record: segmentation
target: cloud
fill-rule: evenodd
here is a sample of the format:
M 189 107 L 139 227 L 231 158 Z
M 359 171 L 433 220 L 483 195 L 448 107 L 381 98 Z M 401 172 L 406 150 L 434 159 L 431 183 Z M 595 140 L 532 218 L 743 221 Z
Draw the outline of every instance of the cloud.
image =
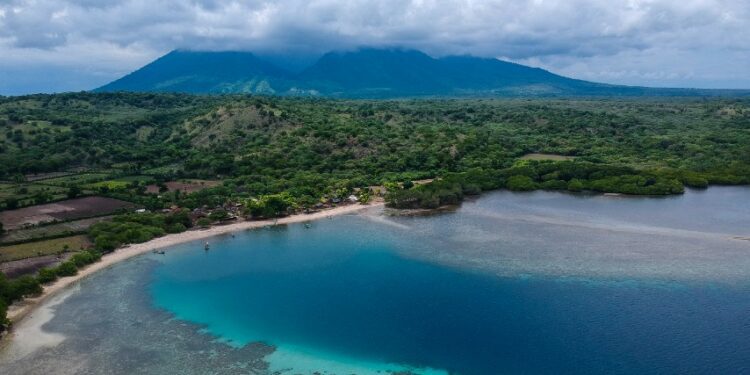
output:
M 23 67 L 30 64 L 42 72 L 46 66 L 51 74 L 71 73 L 81 85 L 62 83 L 48 90 L 68 90 L 94 87 L 133 69 L 174 48 L 217 50 L 239 49 L 274 54 L 318 54 L 334 49 L 345 49 L 360 46 L 400 46 L 424 50 L 432 55 L 467 54 L 505 58 L 546 68 L 575 77 L 618 83 L 666 86 L 750 87 L 750 2 L 743 0 L 413 0 L 362 1 L 358 0 L 238 0 L 232 1 L 210 0 L 0 0 L 0 78 L 0 93 L 23 93 Z M 36 70 L 28 78 L 36 78 Z

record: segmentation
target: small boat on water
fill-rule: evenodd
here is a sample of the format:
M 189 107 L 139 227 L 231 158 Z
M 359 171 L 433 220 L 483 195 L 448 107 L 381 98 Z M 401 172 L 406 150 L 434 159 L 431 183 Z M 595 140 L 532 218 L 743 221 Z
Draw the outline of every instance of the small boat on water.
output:
M 208 242 L 206 242 L 204 246 L 204 250 L 207 251 L 208 251 L 210 247 Z
M 161 250 L 153 250 L 152 253 L 157 254 L 164 255 L 165 253 L 165 251 Z
M 310 227 L 311 229 L 311 225 L 310 223 L 306 223 L 305 222 L 304 227 L 309 229 Z

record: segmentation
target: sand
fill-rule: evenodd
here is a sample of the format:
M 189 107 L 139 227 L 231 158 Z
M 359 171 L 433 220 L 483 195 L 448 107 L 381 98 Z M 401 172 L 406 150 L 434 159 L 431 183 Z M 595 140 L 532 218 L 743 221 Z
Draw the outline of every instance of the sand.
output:
M 8 313 L 8 319 L 15 324 L 20 322 L 39 306 L 43 302 L 84 278 L 124 260 L 158 249 L 167 248 L 174 245 L 207 238 L 218 235 L 271 225 L 275 223 L 280 224 L 289 224 L 317 220 L 331 216 L 348 214 L 372 207 L 381 206 L 383 202 L 376 202 L 366 205 L 352 204 L 324 210 L 309 214 L 297 214 L 276 220 L 244 221 L 226 225 L 216 226 L 200 230 L 192 230 L 180 233 L 166 235 L 143 243 L 126 246 L 103 256 L 100 261 L 79 270 L 78 275 L 60 278 L 52 284 L 47 285 L 39 296 L 32 298 L 27 298 L 10 306 Z

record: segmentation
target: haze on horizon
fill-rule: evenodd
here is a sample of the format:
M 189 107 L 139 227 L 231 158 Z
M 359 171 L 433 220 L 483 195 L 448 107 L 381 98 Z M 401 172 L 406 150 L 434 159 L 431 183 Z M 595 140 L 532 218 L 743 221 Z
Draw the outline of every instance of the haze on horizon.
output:
M 129 0 L 0 0 L 0 95 L 89 90 L 111 81 L 174 49 L 215 50 L 244 50 L 266 55 L 294 57 L 282 62 L 291 67 L 300 65 L 328 51 L 356 48 L 360 46 L 413 48 L 437 56 L 464 54 L 498 58 L 547 69 L 561 75 L 598 82 L 659 87 L 750 88 L 750 2 L 742 0 L 531 0 L 527 1 L 497 0 L 482 1 L 460 0 L 434 1 L 427 0 L 341 1 L 337 0 L 225 1 L 221 0 L 163 1 Z

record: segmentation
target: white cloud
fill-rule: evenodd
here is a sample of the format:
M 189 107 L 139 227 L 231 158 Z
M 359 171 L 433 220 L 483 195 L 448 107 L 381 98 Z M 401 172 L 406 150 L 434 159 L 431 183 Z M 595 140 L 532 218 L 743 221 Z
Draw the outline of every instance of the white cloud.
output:
M 469 54 L 484 56 L 504 56 L 515 61 L 529 63 L 579 78 L 617 83 L 667 86 L 750 87 L 750 2 L 743 0 L 433 0 L 393 0 L 373 1 L 351 0 L 256 0 L 238 1 L 202 0 L 129 0 L 117 1 L 75 0 L 0 0 L 0 75 L 0 92 L 25 93 L 23 67 L 31 65 L 42 71 L 45 66 L 52 75 L 73 72 L 79 85 L 63 83 L 48 90 L 64 90 L 90 88 L 106 82 L 172 49 L 181 48 L 225 50 L 236 49 L 282 53 L 316 53 L 365 45 L 382 46 L 396 45 L 420 49 L 434 55 Z

